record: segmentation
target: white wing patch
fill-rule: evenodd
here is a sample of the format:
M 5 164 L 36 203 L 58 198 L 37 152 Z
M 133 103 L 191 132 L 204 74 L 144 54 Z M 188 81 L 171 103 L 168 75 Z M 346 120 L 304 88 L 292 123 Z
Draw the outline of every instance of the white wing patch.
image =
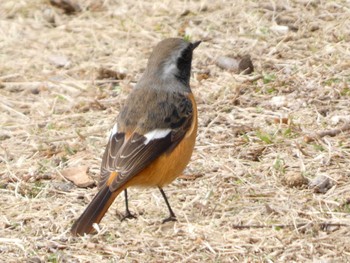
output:
M 156 129 L 152 131 L 151 131 L 144 135 L 145 138 L 146 136 L 146 141 L 143 143 L 146 145 L 151 141 L 157 139 L 163 138 L 167 136 L 171 131 L 171 129 Z
M 111 137 L 116 134 L 118 130 L 117 127 L 117 122 L 113 127 L 111 131 L 110 136 Z

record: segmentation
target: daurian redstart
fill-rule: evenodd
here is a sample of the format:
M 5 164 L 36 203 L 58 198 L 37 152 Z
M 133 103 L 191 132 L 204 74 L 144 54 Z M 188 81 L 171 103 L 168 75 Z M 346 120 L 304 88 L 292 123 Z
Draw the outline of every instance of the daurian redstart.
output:
M 100 222 L 106 212 L 116 197 L 124 190 L 125 194 L 126 212 L 125 218 L 133 217 L 128 208 L 127 189 L 131 186 L 158 187 L 168 207 L 170 215 L 165 221 L 174 221 L 176 217 L 170 206 L 162 187 L 171 182 L 180 175 L 190 160 L 195 143 L 197 131 L 197 108 L 190 86 L 190 76 L 193 50 L 199 45 L 200 41 L 192 43 L 178 38 L 170 38 L 162 41 L 155 47 L 148 61 L 147 67 L 141 78 L 128 97 L 111 132 L 102 161 L 99 191 L 85 210 L 72 227 L 71 231 L 73 235 L 81 235 L 89 233 L 93 230 L 92 224 Z

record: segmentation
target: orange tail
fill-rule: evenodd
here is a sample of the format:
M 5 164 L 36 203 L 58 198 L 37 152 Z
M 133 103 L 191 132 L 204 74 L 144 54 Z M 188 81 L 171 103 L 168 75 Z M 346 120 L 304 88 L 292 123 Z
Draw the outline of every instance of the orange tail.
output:
M 99 223 L 103 217 L 114 200 L 123 189 L 118 189 L 117 191 L 113 192 L 110 191 L 108 186 L 104 186 L 96 195 L 80 217 L 76 221 L 73 225 L 71 229 L 71 233 L 76 236 L 80 236 L 84 235 L 84 233 L 88 234 L 93 230 L 92 223 Z

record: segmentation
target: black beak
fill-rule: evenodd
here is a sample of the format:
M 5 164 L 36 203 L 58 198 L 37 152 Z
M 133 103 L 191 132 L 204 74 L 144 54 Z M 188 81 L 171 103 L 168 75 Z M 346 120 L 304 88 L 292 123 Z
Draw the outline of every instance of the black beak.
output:
M 195 41 L 197 42 L 193 42 L 192 45 L 192 50 L 193 50 L 199 46 L 199 44 L 203 41 Z

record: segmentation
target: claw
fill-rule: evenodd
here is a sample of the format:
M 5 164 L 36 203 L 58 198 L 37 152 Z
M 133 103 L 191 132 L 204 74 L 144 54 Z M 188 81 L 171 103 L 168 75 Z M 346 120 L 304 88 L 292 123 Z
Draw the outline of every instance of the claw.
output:
M 169 217 L 165 218 L 162 222 L 163 224 L 167 222 L 176 222 L 177 220 L 176 216 L 174 215 L 170 215 Z
M 121 218 L 121 221 L 123 221 L 127 219 L 137 219 L 137 216 L 133 215 L 130 211 L 127 211 L 125 215 Z

